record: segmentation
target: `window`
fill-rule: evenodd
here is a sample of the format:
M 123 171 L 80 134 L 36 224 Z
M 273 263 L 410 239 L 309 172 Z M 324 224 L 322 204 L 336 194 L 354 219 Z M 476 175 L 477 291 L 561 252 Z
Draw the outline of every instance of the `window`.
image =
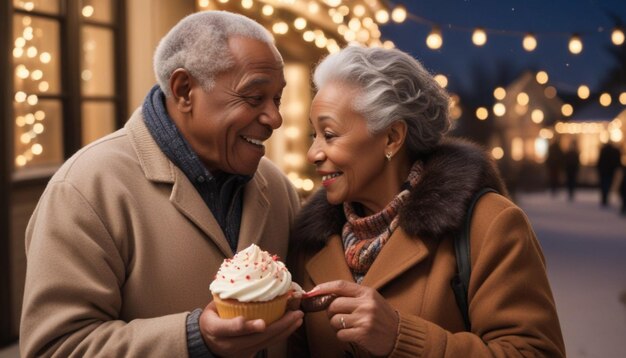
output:
M 125 47 L 124 2 L 117 0 L 13 0 L 13 6 L 8 16 L 12 22 L 12 38 L 8 51 L 13 74 L 12 78 L 13 160 L 13 180 L 50 173 L 79 148 L 119 128 L 126 119 Z

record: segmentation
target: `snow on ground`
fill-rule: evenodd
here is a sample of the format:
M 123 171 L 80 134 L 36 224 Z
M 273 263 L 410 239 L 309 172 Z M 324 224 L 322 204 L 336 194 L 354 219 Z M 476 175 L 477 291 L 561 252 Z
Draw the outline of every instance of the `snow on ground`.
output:
M 590 189 L 577 192 L 574 201 L 568 201 L 564 192 L 554 197 L 546 193 L 519 194 L 518 203 L 526 212 L 541 243 L 547 263 L 547 269 L 556 302 L 567 351 L 567 356 L 572 358 L 583 357 L 613 358 L 626 357 L 626 302 L 622 302 L 621 296 L 626 294 L 626 217 L 619 215 L 617 197 L 611 197 L 611 207 L 601 208 L 599 204 L 599 192 Z

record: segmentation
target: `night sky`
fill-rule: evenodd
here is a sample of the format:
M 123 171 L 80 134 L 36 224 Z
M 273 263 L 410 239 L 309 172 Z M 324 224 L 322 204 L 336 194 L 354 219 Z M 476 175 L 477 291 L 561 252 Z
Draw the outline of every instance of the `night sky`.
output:
M 501 73 L 519 73 L 525 69 L 544 70 L 550 77 L 549 84 L 555 86 L 560 93 L 574 93 L 579 85 L 584 84 L 590 87 L 593 93 L 608 70 L 617 63 L 606 49 L 614 46 L 611 42 L 611 32 L 617 21 L 621 21 L 622 27 L 626 32 L 626 0 L 522 0 L 518 1 L 468 0 L 456 0 L 420 1 L 408 0 L 403 2 L 409 12 L 427 22 L 440 24 L 444 45 L 438 50 L 429 49 L 424 42 L 431 29 L 431 25 L 407 19 L 403 24 L 390 23 L 381 27 L 382 37 L 393 41 L 398 48 L 409 53 L 421 61 L 432 73 L 444 73 L 449 79 L 448 87 L 451 91 L 476 86 L 476 68 L 487 75 L 496 78 L 504 77 Z M 471 40 L 472 31 L 476 26 L 487 29 L 488 42 L 482 47 L 475 46 Z M 568 42 L 573 33 L 580 33 L 584 48 L 581 54 L 573 55 L 568 50 Z M 521 47 L 524 32 L 534 32 L 538 45 L 534 52 L 527 52 Z M 613 13 L 618 19 L 611 18 L 608 13 Z

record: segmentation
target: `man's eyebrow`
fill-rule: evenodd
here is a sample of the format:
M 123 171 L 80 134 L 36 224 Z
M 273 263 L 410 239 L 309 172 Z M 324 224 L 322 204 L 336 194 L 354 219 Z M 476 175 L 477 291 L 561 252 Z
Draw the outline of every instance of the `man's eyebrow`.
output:
M 251 89 L 252 88 L 264 85 L 270 83 L 270 79 L 266 77 L 258 77 L 252 79 L 248 82 L 244 84 L 244 86 L 239 90 L 244 91 L 246 91 Z

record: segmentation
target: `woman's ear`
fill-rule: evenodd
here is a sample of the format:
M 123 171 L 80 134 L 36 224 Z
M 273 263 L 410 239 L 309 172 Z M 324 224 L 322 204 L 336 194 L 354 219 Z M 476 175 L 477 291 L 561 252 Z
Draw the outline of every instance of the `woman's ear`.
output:
M 386 153 L 391 153 L 391 155 L 395 155 L 401 148 L 405 141 L 408 129 L 406 122 L 402 120 L 398 120 L 391 125 L 387 130 L 386 135 L 387 136 Z
M 181 112 L 190 112 L 192 108 L 191 101 L 191 92 L 193 79 L 187 70 L 178 67 L 172 74 L 169 81 L 170 90 L 172 94 L 172 98 L 176 105 L 176 108 Z

